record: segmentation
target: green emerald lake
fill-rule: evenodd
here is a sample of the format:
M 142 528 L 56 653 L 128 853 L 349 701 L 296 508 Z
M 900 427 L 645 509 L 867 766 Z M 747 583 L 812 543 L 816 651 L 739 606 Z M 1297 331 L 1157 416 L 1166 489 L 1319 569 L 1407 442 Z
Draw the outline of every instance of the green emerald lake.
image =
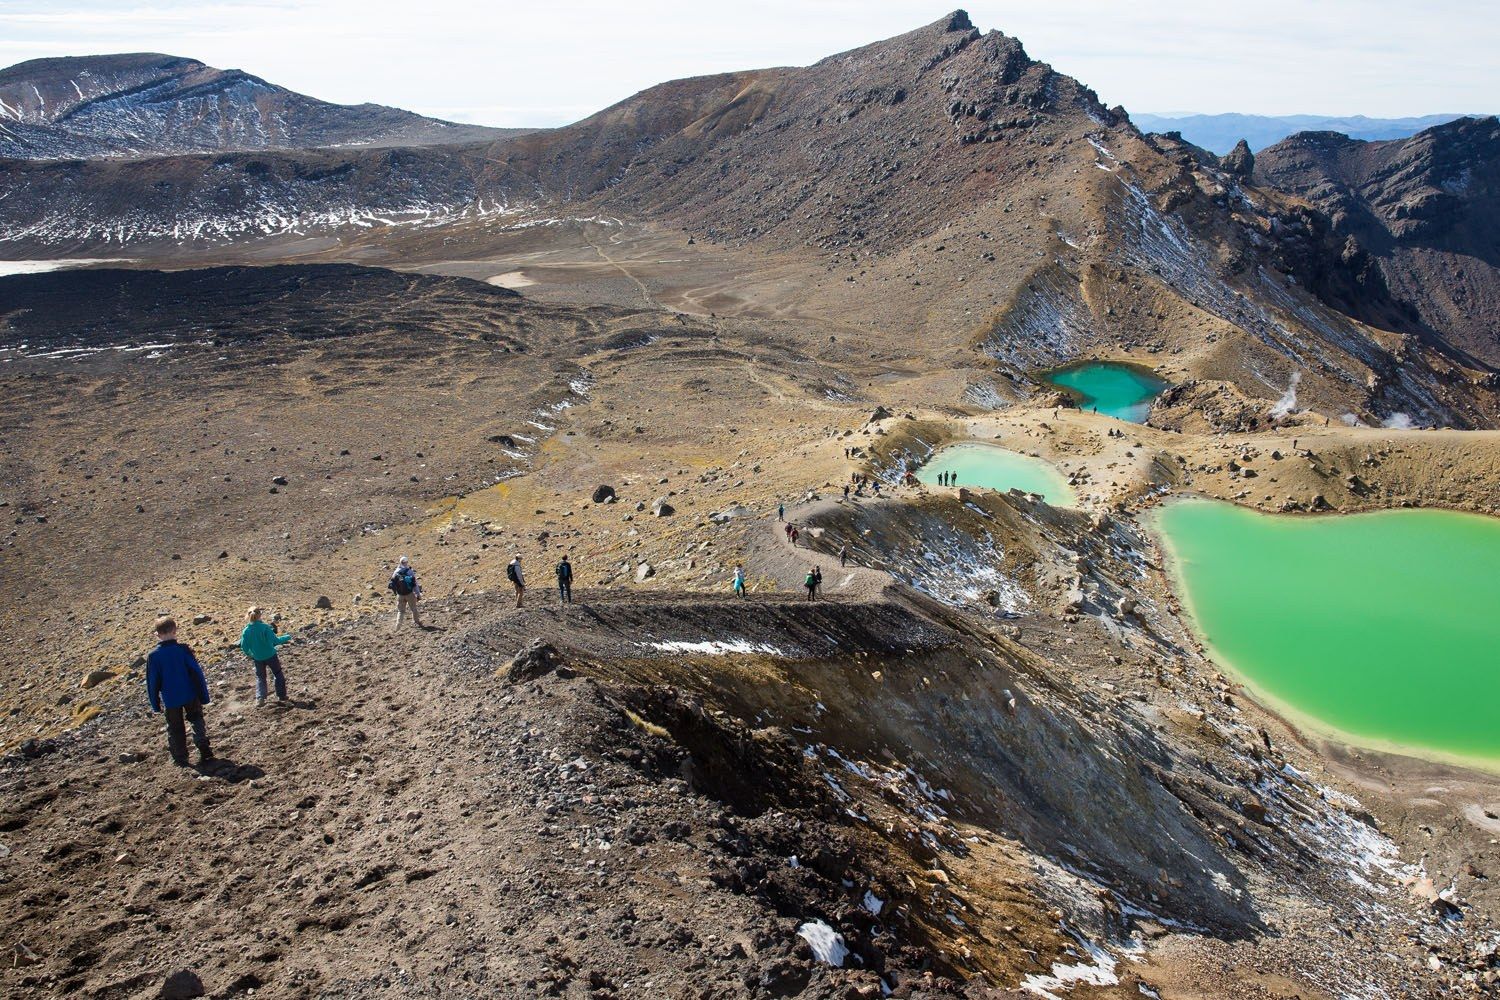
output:
M 1152 401 L 1168 386 L 1167 382 L 1145 369 L 1132 365 L 1107 362 L 1081 362 L 1048 372 L 1043 377 L 1046 382 L 1068 392 L 1083 410 L 1096 409 L 1100 413 L 1123 420 L 1140 423 L 1146 420 Z
M 1016 489 L 1041 495 L 1049 503 L 1060 506 L 1070 506 L 1076 504 L 1076 497 L 1066 480 L 1055 467 L 1045 461 L 992 445 L 977 443 L 962 443 L 944 447 L 917 472 L 918 480 L 936 485 L 940 473 L 953 473 L 955 485 L 1001 491 Z
M 1155 519 L 1168 549 L 1176 583 L 1196 626 L 1218 659 L 1273 702 L 1356 743 L 1496 765 L 1500 760 L 1500 519 L 1448 511 L 1400 510 L 1341 516 L 1280 516 L 1259 513 L 1221 502 L 1187 499 L 1166 504 Z

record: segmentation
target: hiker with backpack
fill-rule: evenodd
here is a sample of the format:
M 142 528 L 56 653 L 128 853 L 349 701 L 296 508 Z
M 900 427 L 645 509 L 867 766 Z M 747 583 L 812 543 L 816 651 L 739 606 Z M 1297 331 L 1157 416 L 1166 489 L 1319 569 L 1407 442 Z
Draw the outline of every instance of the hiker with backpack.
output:
M 263 611 L 259 606 L 248 609 L 247 623 L 243 629 L 239 644 L 242 651 L 253 662 L 256 676 L 256 706 L 264 706 L 267 695 L 267 671 L 272 674 L 278 704 L 284 704 L 288 701 L 285 676 L 277 653 L 278 647 L 292 640 L 290 635 L 278 635 L 273 627 L 262 620 Z
M 398 616 L 395 628 L 399 629 L 404 620 L 406 613 L 410 610 L 414 625 L 419 628 L 424 628 L 419 618 L 418 607 L 421 590 L 414 571 L 407 556 L 401 555 L 397 568 L 388 582 L 388 589 L 398 597 Z
M 573 578 L 573 571 L 568 555 L 564 554 L 556 569 L 556 575 L 561 604 L 572 604 L 571 591 L 571 586 Z
M 521 556 L 518 552 L 507 566 L 507 577 L 514 586 L 516 595 L 516 608 L 520 609 L 523 605 L 525 583 L 521 563 Z
M 190 648 L 176 640 L 176 622 L 168 616 L 157 620 L 154 629 L 158 644 L 147 658 L 145 683 L 152 710 L 165 713 L 169 751 L 175 765 L 188 767 L 185 723 L 192 725 L 194 743 L 199 753 L 200 767 L 214 760 L 206 730 L 202 707 L 211 701 L 205 674 Z
M 814 601 L 818 582 L 818 575 L 816 567 L 809 569 L 805 577 L 804 586 L 807 591 L 807 601 Z
M 741 563 L 736 563 L 733 572 L 733 580 L 732 585 L 733 591 L 737 597 L 741 598 L 745 597 L 745 588 L 746 580 L 744 567 Z

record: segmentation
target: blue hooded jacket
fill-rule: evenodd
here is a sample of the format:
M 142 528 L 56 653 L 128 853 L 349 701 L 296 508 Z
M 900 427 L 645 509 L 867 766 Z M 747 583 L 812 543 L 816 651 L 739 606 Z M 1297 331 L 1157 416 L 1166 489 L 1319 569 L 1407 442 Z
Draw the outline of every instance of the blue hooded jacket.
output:
M 153 711 L 160 712 L 165 708 L 178 708 L 195 701 L 207 704 L 211 699 L 203 670 L 189 648 L 173 639 L 160 642 L 147 658 L 146 685 Z

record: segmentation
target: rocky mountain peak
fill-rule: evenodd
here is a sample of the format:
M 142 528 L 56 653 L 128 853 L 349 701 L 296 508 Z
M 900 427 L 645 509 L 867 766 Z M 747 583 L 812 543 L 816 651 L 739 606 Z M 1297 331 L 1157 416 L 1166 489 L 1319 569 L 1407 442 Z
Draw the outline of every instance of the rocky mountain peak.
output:
M 947 19 L 946 30 L 952 32 L 973 30 L 974 26 L 967 12 L 961 8 L 951 13 Z

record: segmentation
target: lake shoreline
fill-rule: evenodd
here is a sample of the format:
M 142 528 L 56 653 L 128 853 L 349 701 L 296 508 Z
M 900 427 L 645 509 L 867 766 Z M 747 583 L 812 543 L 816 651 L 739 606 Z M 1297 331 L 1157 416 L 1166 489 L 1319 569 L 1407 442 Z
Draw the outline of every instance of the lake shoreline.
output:
M 1350 749 L 1367 751 L 1401 759 L 1419 760 L 1429 764 L 1477 772 L 1493 777 L 1500 776 L 1500 755 L 1493 757 L 1460 753 L 1416 742 L 1392 740 L 1349 731 L 1297 706 L 1271 690 L 1218 645 L 1204 628 L 1204 619 L 1185 576 L 1185 558 L 1161 523 L 1162 511 L 1171 504 L 1185 502 L 1222 503 L 1262 517 L 1283 517 L 1246 505 L 1195 494 L 1172 494 L 1161 497 L 1144 512 L 1141 521 L 1161 556 L 1160 561 L 1172 594 L 1182 608 L 1181 616 L 1206 656 L 1231 676 L 1260 707 L 1305 738 Z M 1405 510 L 1425 510 L 1477 517 L 1494 516 L 1469 510 L 1397 507 L 1349 512 L 1304 512 L 1315 518 L 1335 513 L 1349 517 L 1368 516 Z

